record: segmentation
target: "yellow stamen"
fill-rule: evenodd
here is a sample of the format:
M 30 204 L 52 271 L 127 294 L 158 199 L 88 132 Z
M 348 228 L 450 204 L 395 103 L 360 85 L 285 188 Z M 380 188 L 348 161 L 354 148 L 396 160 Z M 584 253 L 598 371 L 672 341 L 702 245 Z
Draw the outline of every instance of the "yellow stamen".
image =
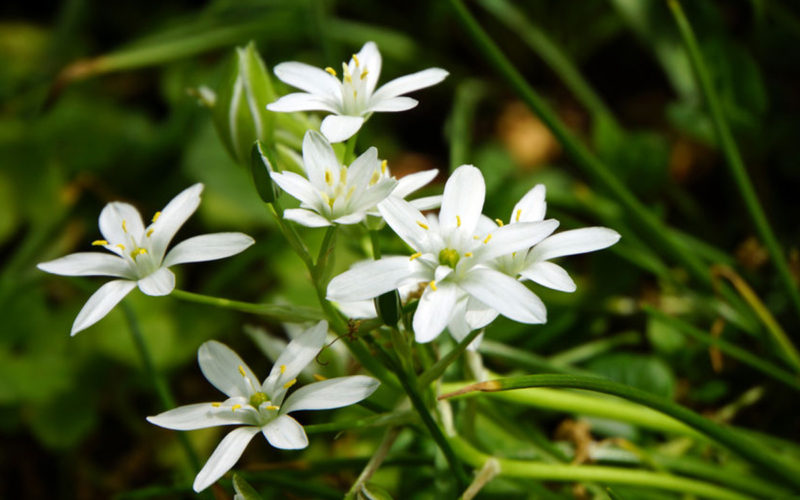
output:
M 357 98 L 357 90 L 353 90 L 353 95 L 354 99 Z
M 147 250 L 143 248 L 135 248 L 131 253 L 131 258 L 135 259 L 136 257 L 140 255 L 147 254 Z
M 236 404 L 231 407 L 232 411 L 234 411 L 241 408 L 243 406 L 240 404 Z
M 361 72 L 360 79 L 363 80 L 367 77 L 369 71 L 365 70 Z
M 124 232 L 127 232 L 127 227 L 126 220 L 123 220 L 122 223 L 122 228 Z
M 153 230 L 152 228 L 148 230 L 146 234 L 147 237 L 151 237 L 152 233 L 153 235 L 154 229 Z
M 240 374 L 242 377 L 246 377 L 246 373 L 242 365 L 239 365 L 238 368 L 238 370 Z
M 214 402 L 210 404 L 213 406 L 211 407 L 219 408 L 221 405 L 222 404 L 218 402 Z
M 512 257 L 516 257 L 517 252 L 512 252 Z
M 461 220 L 459 215 L 456 215 L 457 228 L 458 227 L 462 226 L 461 225 Z
M 468 252 L 464 253 L 464 256 L 467 257 L 472 257 L 473 255 L 473 253 L 471 252 Z
M 94 246 L 105 246 L 109 244 L 107 240 L 96 240 L 91 243 L 93 247 Z
M 350 200 L 353 194 L 354 194 L 355 186 L 351 186 L 351 188 L 349 189 L 347 194 L 345 198 L 346 200 Z
M 473 237 L 474 240 L 479 240 L 480 238 L 480 237 L 476 235 L 474 236 Z
M 281 364 L 283 365 L 280 365 L 280 372 L 281 374 L 285 373 L 285 372 L 287 368 L 285 364 Z
M 139 248 L 137 251 L 139 255 L 143 255 L 148 253 L 147 249 L 145 248 Z
M 327 67 L 326 66 L 325 71 L 335 77 L 337 77 L 337 74 L 335 70 L 331 67 Z
M 279 408 L 279 406 L 271 405 L 269 405 L 265 407 L 267 410 L 278 410 Z
M 161 216 L 161 212 L 160 211 L 156 211 L 152 218 L 152 223 L 155 223 L 159 218 Z
M 431 288 L 433 291 L 437 291 L 437 288 L 435 280 L 431 280 L 429 284 Z
M 486 244 L 491 240 L 492 236 L 492 234 L 488 234 L 484 240 L 483 241 L 484 244 Z
M 356 54 L 353 54 L 352 57 L 355 63 L 356 67 L 359 67 L 360 63 L 358 58 Z
M 384 174 L 386 173 L 388 165 L 388 161 L 387 160 L 383 160 L 381 164 L 381 173 Z
M 347 169 L 346 167 L 342 167 L 340 171 L 340 183 L 345 184 L 346 184 L 347 174 Z
M 422 228 L 426 230 L 430 229 L 429 228 L 429 226 L 423 222 L 417 221 L 417 224 Z
M 498 218 L 494 221 L 499 225 L 497 226 L 503 227 L 504 225 L 503 221 L 500 219 Z
M 125 249 L 125 245 L 124 245 L 120 243 L 121 244 L 117 244 L 116 247 L 120 248 L 123 252 Z
M 297 379 L 292 379 L 284 384 L 282 388 L 287 389 L 294 385 L 297 381 Z
M 350 74 L 349 73 L 345 75 L 344 80 L 349 83 L 353 82 L 352 81 L 352 78 Z
M 519 209 L 516 211 L 515 220 L 517 223 L 520 219 L 521 213 L 521 209 Z
M 327 378 L 319 374 L 314 373 L 313 376 L 315 380 L 320 381 L 327 380 Z
M 369 185 L 373 185 L 377 183 L 380 178 L 380 173 L 379 175 L 378 171 L 374 171 L 370 179 Z
M 422 253 L 418 252 L 416 252 L 410 256 L 409 260 L 412 261 L 422 256 Z
M 332 175 L 330 171 L 328 170 L 326 170 L 324 176 L 325 182 L 329 185 L 333 184 L 332 183 Z

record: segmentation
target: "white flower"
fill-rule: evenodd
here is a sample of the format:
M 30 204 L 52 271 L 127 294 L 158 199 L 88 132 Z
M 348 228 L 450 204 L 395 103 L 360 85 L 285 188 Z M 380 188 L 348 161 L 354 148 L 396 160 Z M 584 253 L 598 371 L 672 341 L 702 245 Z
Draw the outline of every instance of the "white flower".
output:
M 170 294 L 175 286 L 175 276 L 168 268 L 176 264 L 214 260 L 227 257 L 241 252 L 253 244 L 254 239 L 242 233 L 216 233 L 193 237 L 179 243 L 166 253 L 168 245 L 179 229 L 198 207 L 203 184 L 196 184 L 179 193 L 164 209 L 153 216 L 151 225 L 145 227 L 140 214 L 132 205 L 121 202 L 113 202 L 106 205 L 99 216 L 99 227 L 104 239 L 94 241 L 91 245 L 104 247 L 113 254 L 89 252 L 74 253 L 55 260 L 38 264 L 37 268 L 50 273 L 69 276 L 110 276 L 120 278 L 104 284 L 91 296 L 79 313 L 72 326 L 71 336 L 87 328 L 101 319 L 136 286 L 146 295 L 157 296 Z
M 440 83 L 449 73 L 441 68 L 431 68 L 395 79 L 375 90 L 381 69 L 381 57 L 375 42 L 367 42 L 358 53 L 353 55 L 349 63 L 342 63 L 342 79 L 340 82 L 334 69 L 329 67 L 324 70 L 299 62 L 289 62 L 278 64 L 274 70 L 276 76 L 284 82 L 305 91 L 286 95 L 267 106 L 268 110 L 279 112 L 291 112 L 317 110 L 333 113 L 323 120 L 320 130 L 332 142 L 341 142 L 353 136 L 373 112 L 391 112 L 404 111 L 415 107 L 418 101 L 401 95 Z
M 349 167 L 340 164 L 329 142 L 316 131 L 307 131 L 303 143 L 303 165 L 307 178 L 289 171 L 271 173 L 272 179 L 287 193 L 301 201 L 301 208 L 284 210 L 283 217 L 309 227 L 321 227 L 335 224 L 355 224 L 364 220 L 368 212 L 393 192 L 398 186 L 398 182 L 393 178 L 381 174 L 382 162 L 378 160 L 377 150 L 373 147 L 354 160 Z
M 491 265 L 504 273 L 514 277 L 520 276 L 552 289 L 567 292 L 574 292 L 577 287 L 567 272 L 560 266 L 548 261 L 553 258 L 590 252 L 606 248 L 614 244 L 621 238 L 615 230 L 603 227 L 588 227 L 560 232 L 544 239 L 529 250 L 512 253 L 500 257 Z M 508 221 L 510 225 L 521 223 L 540 221 L 544 219 L 546 208 L 545 196 L 546 192 L 545 186 L 540 184 L 531 189 L 515 206 Z M 491 221 L 488 225 L 496 227 Z
M 296 377 L 318 354 L 325 342 L 328 323 L 321 321 L 288 344 L 263 383 L 259 384 L 256 376 L 237 354 L 225 345 L 215 341 L 205 342 L 198 351 L 198 361 L 203 374 L 215 387 L 229 397 L 223 402 L 186 405 L 146 419 L 153 424 L 175 430 L 191 430 L 224 425 L 242 425 L 225 436 L 196 477 L 193 486 L 196 491 L 201 491 L 215 482 L 237 462 L 249 442 L 260 431 L 272 446 L 283 449 L 303 449 L 309 444 L 303 426 L 287 414 L 295 411 L 339 408 L 359 402 L 373 393 L 380 382 L 368 376 L 351 376 L 329 379 L 307 385 L 295 391 L 286 399 L 287 390 L 296 383 Z
M 457 169 L 446 183 L 439 215 L 426 217 L 407 202 L 391 197 L 380 204 L 379 209 L 387 223 L 415 252 L 410 256 L 392 256 L 375 261 L 358 263 L 349 270 L 335 277 L 328 286 L 327 295 L 329 300 L 347 302 L 369 299 L 410 284 L 423 282 L 424 288 L 413 319 L 413 328 L 417 342 L 427 342 L 438 336 L 449 323 L 453 334 L 457 323 L 463 321 L 468 310 L 471 318 L 466 319 L 474 329 L 485 325 L 483 318 L 487 311 L 495 310 L 514 320 L 525 323 L 545 323 L 546 311 L 540 299 L 517 280 L 485 265 L 501 255 L 529 248 L 553 232 L 559 224 L 554 220 L 522 223 L 500 227 L 489 233 L 481 232 L 479 226 L 485 193 L 484 179 L 479 170 L 472 165 L 463 165 Z

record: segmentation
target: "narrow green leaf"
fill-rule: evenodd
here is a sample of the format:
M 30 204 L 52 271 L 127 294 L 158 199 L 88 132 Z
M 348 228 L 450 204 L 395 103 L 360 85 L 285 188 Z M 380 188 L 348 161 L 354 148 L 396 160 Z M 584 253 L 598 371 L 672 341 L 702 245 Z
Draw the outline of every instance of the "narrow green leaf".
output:
M 262 498 L 252 486 L 243 478 L 239 474 L 235 473 L 233 475 L 233 484 L 236 495 L 233 500 L 262 500 Z
M 251 171 L 254 185 L 261 199 L 266 203 L 271 203 L 276 199 L 275 187 L 272 181 L 270 173 L 273 169 L 275 164 L 273 154 L 271 149 L 263 147 L 260 141 L 257 140 L 253 145 L 251 151 Z

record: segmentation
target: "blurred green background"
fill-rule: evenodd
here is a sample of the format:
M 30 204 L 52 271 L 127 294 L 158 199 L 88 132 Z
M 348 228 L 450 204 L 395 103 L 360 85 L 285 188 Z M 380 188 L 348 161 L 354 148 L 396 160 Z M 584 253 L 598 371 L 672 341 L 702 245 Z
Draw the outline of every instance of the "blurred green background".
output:
M 496 74 L 470 42 L 445 2 L 283 1 L 279 0 L 119 2 L 67 0 L 60 2 L 7 2 L 0 6 L 0 440 L 0 498 L 111 498 L 176 497 L 181 489 L 147 490 L 184 476 L 175 434 L 150 426 L 143 418 L 161 410 L 134 350 L 122 308 L 73 339 L 68 336 L 74 316 L 102 279 L 66 279 L 39 272 L 34 264 L 89 247 L 99 236 L 96 219 L 105 202 L 129 200 L 147 217 L 194 181 L 206 183 L 202 206 L 180 234 L 243 230 L 257 239 L 257 245 L 236 258 L 178 268 L 178 288 L 236 299 L 315 305 L 304 269 L 272 225 L 245 169 L 232 159 L 217 136 L 210 116 L 189 90 L 222 83 L 235 47 L 254 41 L 268 67 L 291 59 L 335 68 L 370 39 L 377 42 L 385 59 L 381 81 L 436 65 L 452 73 L 444 83 L 414 94 L 421 104 L 407 113 L 374 115 L 358 139 L 361 148 L 375 145 L 397 175 L 426 168 L 440 168 L 439 187 L 448 171 L 463 161 L 480 166 L 487 180 L 487 214 L 505 219 L 517 199 L 537 182 L 548 185 L 548 214 L 562 220 L 562 228 L 604 224 L 624 234 L 615 248 L 567 263 L 580 289 L 571 295 L 535 288 L 548 306 L 550 323 L 538 328 L 500 320 L 487 331 L 488 347 L 504 341 L 557 365 L 583 368 L 673 399 L 698 411 L 723 417 L 794 441 L 800 436 L 800 419 L 785 389 L 735 361 L 712 364 L 708 347 L 688 340 L 669 324 L 638 312 L 642 302 L 678 314 L 707 332 L 716 317 L 726 318 L 725 337 L 763 357 L 776 357 L 758 321 L 694 282 L 676 260 L 636 231 L 622 206 L 583 175 L 546 127 Z M 524 76 L 550 103 L 560 118 L 658 217 L 683 234 L 689 250 L 737 270 L 791 334 L 799 323 L 726 169 L 689 60 L 665 3 L 659 0 L 510 1 L 478 0 L 467 4 Z M 800 9 L 790 1 L 758 0 L 732 2 L 696 0 L 685 5 L 732 129 L 768 217 L 785 248 L 795 279 L 800 269 L 798 221 L 800 176 Z M 270 366 L 241 328 L 254 323 L 281 335 L 282 327 L 254 317 L 134 292 L 127 300 L 180 404 L 216 399 L 193 360 L 198 345 L 211 337 L 230 343 L 261 374 Z M 316 479 L 297 497 L 334 497 L 350 485 L 363 463 L 312 472 Z M 333 441 L 319 435 L 310 456 L 368 456 L 376 442 L 370 432 Z M 254 463 L 296 459 L 301 455 L 252 446 L 245 457 Z M 551 437 L 565 415 L 527 410 L 527 417 Z M 411 498 L 432 479 L 426 475 L 393 483 L 397 498 Z M 340 237 L 339 269 L 358 257 L 366 242 Z M 202 458 L 216 445 L 218 430 L 191 434 Z M 520 364 L 487 352 L 485 364 L 500 372 Z M 272 494 L 286 495 L 280 474 L 272 473 Z M 385 251 L 403 248 L 385 231 Z M 615 433 L 620 429 L 599 422 L 592 432 Z M 322 234 L 311 230 L 302 232 L 314 247 Z M 630 425 L 623 431 L 636 440 L 638 431 Z

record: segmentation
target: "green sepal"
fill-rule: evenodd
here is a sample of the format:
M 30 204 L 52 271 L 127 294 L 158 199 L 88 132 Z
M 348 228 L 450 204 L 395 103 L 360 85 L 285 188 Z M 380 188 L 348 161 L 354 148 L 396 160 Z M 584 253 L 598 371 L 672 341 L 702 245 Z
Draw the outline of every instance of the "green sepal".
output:
M 273 151 L 268 147 L 264 147 L 260 141 L 256 140 L 251 149 L 251 173 L 255 187 L 261 199 L 266 203 L 270 203 L 274 202 L 276 195 L 275 187 L 270 174 L 274 170 L 276 163 Z
M 373 299 L 375 308 L 378 315 L 387 326 L 395 326 L 399 320 L 402 308 L 397 290 L 392 290 L 381 295 Z
M 262 498 L 253 487 L 238 474 L 234 472 L 233 477 L 233 484 L 236 495 L 234 500 L 262 500 Z

